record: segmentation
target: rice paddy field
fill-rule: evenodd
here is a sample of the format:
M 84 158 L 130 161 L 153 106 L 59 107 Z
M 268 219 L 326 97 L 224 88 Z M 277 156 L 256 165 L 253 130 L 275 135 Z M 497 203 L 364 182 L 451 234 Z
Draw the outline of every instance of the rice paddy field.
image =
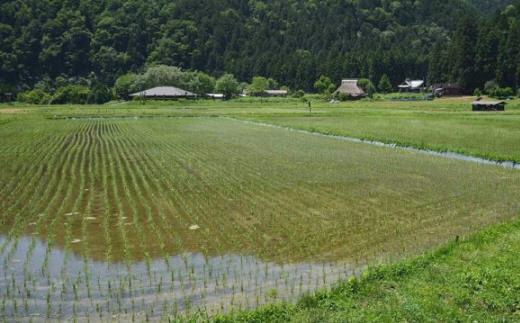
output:
M 402 143 L 412 147 L 465 152 L 498 160 L 517 160 L 518 111 L 515 104 L 507 114 L 471 114 L 462 110 L 465 102 L 429 103 L 357 103 L 345 106 L 332 106 L 321 103 L 310 114 L 299 101 L 288 100 L 283 102 L 159 103 L 145 107 L 134 103 L 96 107 L 43 107 L 7 106 L 0 108 L 0 313 L 2 320 L 73 320 L 88 321 L 133 320 L 164 320 L 200 312 L 206 315 L 246 309 L 281 300 L 292 302 L 307 293 L 329 287 L 376 264 L 393 262 L 431 249 L 518 216 L 520 209 L 520 170 L 430 155 L 420 152 L 354 142 L 312 133 L 316 132 Z

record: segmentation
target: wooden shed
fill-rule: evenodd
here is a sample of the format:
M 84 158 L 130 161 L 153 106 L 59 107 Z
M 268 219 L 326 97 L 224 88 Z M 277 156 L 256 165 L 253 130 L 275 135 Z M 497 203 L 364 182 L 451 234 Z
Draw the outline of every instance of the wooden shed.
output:
M 502 101 L 474 101 L 472 104 L 473 107 L 473 111 L 505 111 L 505 108 L 506 102 Z

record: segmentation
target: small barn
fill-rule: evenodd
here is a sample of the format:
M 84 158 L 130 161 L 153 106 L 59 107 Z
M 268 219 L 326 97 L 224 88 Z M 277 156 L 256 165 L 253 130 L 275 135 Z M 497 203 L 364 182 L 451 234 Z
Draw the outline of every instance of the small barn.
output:
M 426 83 L 422 80 L 406 80 L 404 83 L 398 86 L 400 92 L 419 92 L 423 90 Z
M 475 101 L 472 103 L 473 111 L 505 111 L 505 108 L 506 102 L 502 101 Z
M 147 99 L 161 99 L 165 100 L 169 99 L 190 98 L 195 98 L 196 94 L 176 87 L 170 86 L 164 86 L 158 87 L 153 88 L 143 91 L 132 94 L 129 96 L 134 97 L 140 98 Z
M 363 98 L 367 95 L 366 94 L 358 85 L 358 80 L 356 79 L 344 79 L 346 80 L 342 80 L 342 82 L 338 89 L 334 92 L 334 96 L 343 95 L 344 95 L 351 99 L 359 99 Z

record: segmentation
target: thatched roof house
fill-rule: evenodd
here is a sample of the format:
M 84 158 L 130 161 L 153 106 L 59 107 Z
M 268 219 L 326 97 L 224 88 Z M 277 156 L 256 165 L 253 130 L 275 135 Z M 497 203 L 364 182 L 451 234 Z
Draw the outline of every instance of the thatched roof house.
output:
M 196 94 L 176 87 L 170 86 L 165 86 L 161 87 L 157 87 L 153 88 L 143 91 L 135 93 L 130 95 L 132 97 L 137 97 L 155 99 L 168 99 L 187 98 L 191 98 L 196 97 Z
M 337 95 L 345 95 L 353 99 L 358 99 L 362 98 L 366 96 L 366 94 L 358 85 L 358 80 L 356 79 L 344 79 L 346 80 L 342 80 L 342 82 L 340 86 L 334 93 L 335 97 Z

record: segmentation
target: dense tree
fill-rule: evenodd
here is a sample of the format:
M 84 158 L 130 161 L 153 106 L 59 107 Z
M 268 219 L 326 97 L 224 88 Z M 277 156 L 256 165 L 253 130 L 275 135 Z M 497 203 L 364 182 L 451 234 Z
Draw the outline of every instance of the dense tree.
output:
M 224 94 L 227 100 L 228 99 L 232 98 L 240 93 L 240 87 L 239 83 L 232 74 L 224 74 L 216 81 L 216 85 L 215 90 L 220 93 Z
M 93 71 L 98 79 L 111 87 L 119 76 L 132 72 L 139 73 L 150 66 L 171 65 L 190 71 L 203 71 L 211 75 L 234 74 L 240 81 L 249 80 L 256 75 L 262 75 L 287 85 L 292 89 L 313 90 L 314 82 L 320 75 L 328 75 L 335 84 L 345 77 L 368 78 L 377 83 L 385 73 L 393 84 L 407 78 L 427 78 L 431 82 L 460 81 L 471 91 L 473 87 L 482 87 L 487 80 L 496 79 L 502 86 L 517 87 L 520 73 L 519 42 L 520 0 L 440 0 L 420 1 L 398 0 L 334 0 L 326 1 L 304 0 L 198 0 L 131 0 L 81 1 L 59 0 L 5 0 L 0 3 L 0 91 L 22 90 L 33 87 L 43 80 L 88 78 Z M 213 80 L 192 74 L 190 87 L 201 93 L 209 89 Z M 461 19 L 465 15 L 472 18 Z
M 334 84 L 329 77 L 322 75 L 321 75 L 319 79 L 314 83 L 314 88 L 318 93 L 325 94 L 329 94 L 333 92 L 334 92 L 335 88 Z
M 392 85 L 389 78 L 386 74 L 383 74 L 378 84 L 378 90 L 383 93 L 388 93 L 392 91 Z

